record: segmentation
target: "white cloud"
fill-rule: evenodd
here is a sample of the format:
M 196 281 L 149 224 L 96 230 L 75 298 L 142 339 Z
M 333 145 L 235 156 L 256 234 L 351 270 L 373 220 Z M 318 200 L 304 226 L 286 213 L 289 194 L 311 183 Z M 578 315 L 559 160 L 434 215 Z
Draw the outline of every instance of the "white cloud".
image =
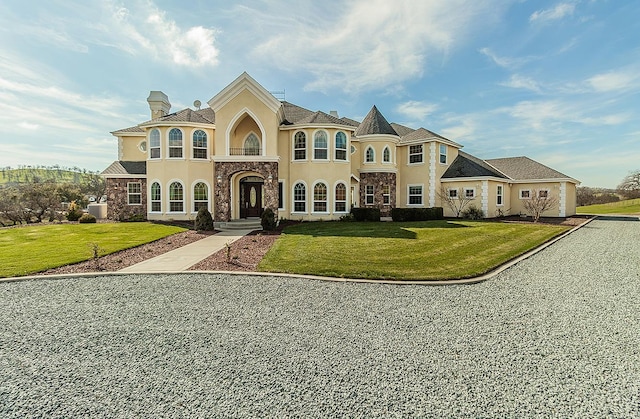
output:
M 640 81 L 640 76 L 637 71 L 631 71 L 622 70 L 618 71 L 613 71 L 596 75 L 586 80 L 588 85 L 598 92 L 607 92 L 619 90 L 623 90 L 637 87 Z
M 19 128 L 31 131 L 35 131 L 35 130 L 39 129 L 39 125 L 37 124 L 30 123 L 25 121 L 23 121 L 17 124 L 17 125 Z
M 408 101 L 397 105 L 396 111 L 401 114 L 416 121 L 424 121 L 426 117 L 434 112 L 438 107 L 437 105 L 419 101 Z
M 532 91 L 540 94 L 541 90 L 540 85 L 534 80 L 528 77 L 518 75 L 514 73 L 507 82 L 499 83 L 500 85 L 517 89 L 524 89 Z
M 573 14 L 575 10 L 575 3 L 570 2 L 558 3 L 555 7 L 550 9 L 546 9 L 537 11 L 532 14 L 529 18 L 530 22 L 545 22 L 553 20 L 558 20 Z
M 518 57 L 506 57 L 500 56 L 493 52 L 490 48 L 484 47 L 479 50 L 480 53 L 486 56 L 492 60 L 496 64 L 501 67 L 511 69 L 517 68 L 525 64 L 538 59 L 539 57 L 532 56 Z
M 383 90 L 387 87 L 420 76 L 431 66 L 437 66 L 479 26 L 489 26 L 498 19 L 505 7 L 505 1 L 497 0 L 480 2 L 473 0 L 453 0 L 445 2 L 401 0 L 390 2 L 386 0 L 357 0 L 350 3 L 336 16 L 335 7 L 314 9 L 312 19 L 292 21 L 276 15 L 291 15 L 292 11 L 274 10 L 271 18 L 260 13 L 261 19 L 272 19 L 276 22 L 270 30 L 276 34 L 261 42 L 254 51 L 257 56 L 285 69 L 306 69 L 315 79 L 305 87 L 310 90 L 323 91 L 336 87 L 352 93 L 364 90 Z

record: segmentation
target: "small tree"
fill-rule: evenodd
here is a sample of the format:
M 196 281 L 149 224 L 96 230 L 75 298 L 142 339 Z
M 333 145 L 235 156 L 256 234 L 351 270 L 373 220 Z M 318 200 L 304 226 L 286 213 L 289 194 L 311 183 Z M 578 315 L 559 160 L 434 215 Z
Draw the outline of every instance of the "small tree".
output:
M 548 210 L 555 208 L 559 202 L 558 198 L 550 195 L 549 191 L 545 190 L 538 190 L 534 189 L 531 193 L 530 198 L 522 201 L 524 209 L 532 216 L 534 222 L 537 222 L 543 213 Z
M 453 212 L 455 217 L 459 218 L 461 213 L 464 209 L 474 198 L 468 197 L 463 193 L 461 194 L 460 188 L 446 188 L 443 186 L 438 194 L 443 203 L 445 203 Z
M 209 231 L 214 230 L 214 223 L 211 214 L 206 207 L 201 207 L 198 211 L 195 221 L 195 231 Z
M 270 208 L 265 208 L 261 216 L 261 224 L 262 228 L 266 231 L 271 231 L 275 229 L 277 225 L 274 211 Z

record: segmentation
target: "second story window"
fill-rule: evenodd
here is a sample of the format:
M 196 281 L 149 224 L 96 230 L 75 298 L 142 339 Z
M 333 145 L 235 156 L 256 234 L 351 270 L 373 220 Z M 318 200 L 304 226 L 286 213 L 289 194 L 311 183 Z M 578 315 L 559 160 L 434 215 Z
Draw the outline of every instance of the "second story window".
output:
M 392 162 L 391 161 L 391 153 L 389 147 L 385 147 L 383 151 L 383 162 L 388 163 Z
M 328 160 L 328 146 L 327 133 L 323 131 L 317 131 L 314 136 L 314 159 L 319 160 Z
M 205 132 L 201 130 L 196 130 L 193 134 L 193 159 L 207 159 L 207 136 Z
M 409 148 L 409 162 L 410 164 L 421 163 L 423 162 L 423 147 L 422 143 L 417 145 L 411 145 Z
M 347 152 L 347 141 L 345 133 L 341 132 L 337 132 L 335 139 L 335 160 L 346 160 Z
M 440 156 L 439 155 L 439 160 L 441 164 L 446 164 L 447 162 L 447 146 L 443 144 L 441 144 L 439 148 Z
M 174 128 L 169 131 L 169 158 L 183 158 L 183 142 L 182 133 L 178 128 Z
M 370 146 L 366 148 L 365 155 L 365 162 L 370 163 L 375 162 L 375 153 L 372 147 Z
M 296 132 L 294 139 L 294 160 L 306 160 L 306 134 L 303 132 Z
M 261 150 L 260 149 L 260 141 L 255 134 L 251 133 L 245 140 L 244 147 L 244 155 L 260 155 Z
M 160 131 L 154 128 L 150 133 L 149 142 L 149 157 L 152 159 L 158 159 L 161 157 L 160 140 Z

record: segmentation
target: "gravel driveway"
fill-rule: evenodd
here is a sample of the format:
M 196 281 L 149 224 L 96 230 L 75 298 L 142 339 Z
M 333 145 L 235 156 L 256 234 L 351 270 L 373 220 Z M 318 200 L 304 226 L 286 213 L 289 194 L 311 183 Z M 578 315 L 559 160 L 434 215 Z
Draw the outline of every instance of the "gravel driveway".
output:
M 640 417 L 640 222 L 598 220 L 491 280 L 480 284 L 441 287 L 338 283 L 281 278 L 193 274 L 42 280 L 0 284 L 0 417 L 238 417 L 333 416 L 368 417 Z

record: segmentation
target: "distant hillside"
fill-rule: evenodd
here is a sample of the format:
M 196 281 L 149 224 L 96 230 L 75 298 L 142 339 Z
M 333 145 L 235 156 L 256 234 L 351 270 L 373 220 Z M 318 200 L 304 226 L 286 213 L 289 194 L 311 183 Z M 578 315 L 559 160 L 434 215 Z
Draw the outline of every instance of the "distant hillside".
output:
M 0 186 L 12 185 L 32 182 L 37 179 L 42 182 L 47 181 L 52 181 L 56 183 L 84 183 L 88 177 L 96 175 L 96 172 L 92 172 L 75 167 L 73 168 L 67 168 L 55 166 L 49 167 L 30 167 L 21 167 L 16 169 L 8 167 L 0 168 Z
M 631 215 L 640 214 L 640 199 L 632 199 L 617 202 L 613 202 L 605 204 L 594 205 L 578 207 L 576 212 L 583 214 L 627 214 Z

